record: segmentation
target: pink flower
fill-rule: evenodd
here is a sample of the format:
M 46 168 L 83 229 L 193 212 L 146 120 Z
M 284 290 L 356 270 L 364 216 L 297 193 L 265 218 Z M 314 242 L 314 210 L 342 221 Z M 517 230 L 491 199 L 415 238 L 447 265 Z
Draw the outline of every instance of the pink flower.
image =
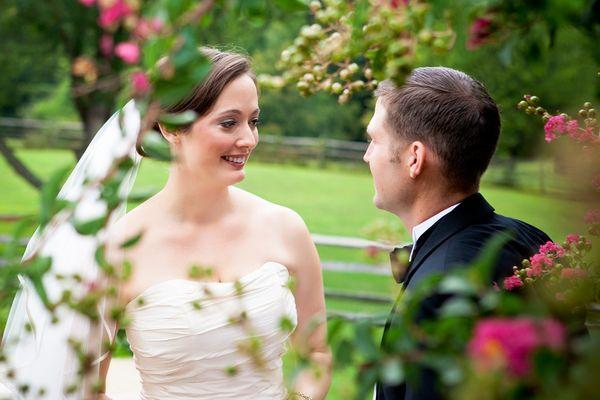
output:
M 519 276 L 513 275 L 504 279 L 503 285 L 505 290 L 511 291 L 515 289 L 523 286 L 523 283 Z
M 562 115 L 557 115 L 549 118 L 544 127 L 546 135 L 546 141 L 550 141 L 556 139 L 556 134 L 561 134 L 565 133 L 566 129 L 566 118 Z
M 136 95 L 142 95 L 146 93 L 150 88 L 150 81 L 147 74 L 141 71 L 136 71 L 131 74 L 131 81 L 133 90 Z
M 377 257 L 379 253 L 379 249 L 375 246 L 367 246 L 365 249 L 365 251 L 366 255 L 370 258 L 375 258 Z
M 578 244 L 581 238 L 582 237 L 578 234 L 576 233 L 572 233 L 567 235 L 566 240 L 567 244 L 571 245 L 574 244 Z
M 592 210 L 588 210 L 584 218 L 584 222 L 588 224 L 592 224 L 599 223 L 600 221 L 600 209 L 590 209 Z
M 127 3 L 123 0 L 116 0 L 113 4 L 108 7 L 102 9 L 98 20 L 98 23 L 101 27 L 106 28 L 110 27 L 118 23 L 122 19 L 132 13 L 132 10 Z
M 561 272 L 561 278 L 572 279 L 585 278 L 588 276 L 587 271 L 584 270 L 579 268 L 563 268 Z
M 549 143 L 550 142 L 557 139 L 557 135 L 552 132 L 549 132 L 545 133 L 545 141 Z
M 161 19 L 157 18 L 149 19 L 145 19 L 141 18 L 138 22 L 134 29 L 133 33 L 139 38 L 143 40 L 151 36 L 152 35 L 161 31 L 164 25 Z
M 140 51 L 139 47 L 136 43 L 132 42 L 123 42 L 118 44 L 115 48 L 115 54 L 119 57 L 126 63 L 131 64 L 135 64 L 139 61 L 140 55 Z
M 79 2 L 83 5 L 87 7 L 91 7 L 95 2 L 97 0 L 79 0 Z
M 473 50 L 485 43 L 486 40 L 494 33 L 493 20 L 488 17 L 479 17 L 472 23 L 469 29 L 469 35 L 467 43 L 467 49 Z
M 540 253 L 533 255 L 530 259 L 531 267 L 527 271 L 527 277 L 536 277 L 541 275 L 543 271 L 551 267 L 552 267 L 552 261 L 547 255 Z
M 596 175 L 592 180 L 592 184 L 594 188 L 598 191 L 600 191 L 600 175 Z
M 559 322 L 551 319 L 544 319 L 540 321 L 525 317 L 517 318 L 489 318 L 479 320 L 475 328 L 474 334 L 468 345 L 468 353 L 478 367 L 485 370 L 501 368 L 507 370 L 512 376 L 521 377 L 527 375 L 531 370 L 531 360 L 535 351 L 541 348 L 549 348 L 557 352 L 563 348 L 565 340 L 565 329 Z
M 567 134 L 573 139 L 577 139 L 579 135 L 579 125 L 577 120 L 571 120 L 566 123 L 566 127 L 565 129 Z
M 101 36 L 100 41 L 100 48 L 101 52 L 105 57 L 109 57 L 112 53 L 114 45 L 114 41 L 112 36 L 108 34 L 105 34 Z
M 558 244 L 551 241 L 548 241 L 548 242 L 540 247 L 540 253 L 550 256 L 555 257 L 563 257 L 565 254 L 565 250 Z

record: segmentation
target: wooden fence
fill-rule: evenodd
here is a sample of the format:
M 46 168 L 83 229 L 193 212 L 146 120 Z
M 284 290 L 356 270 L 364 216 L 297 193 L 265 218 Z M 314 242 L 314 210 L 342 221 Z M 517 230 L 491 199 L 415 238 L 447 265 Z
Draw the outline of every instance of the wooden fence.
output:
M 312 237 L 316 246 L 333 246 L 345 248 L 356 249 L 376 248 L 381 251 L 391 252 L 392 247 L 381 243 L 359 238 L 313 234 Z M 328 289 L 326 287 L 325 292 L 326 298 L 350 301 L 356 301 L 374 304 L 391 304 L 392 300 L 389 296 L 372 293 L 361 293 L 356 291 Z M 322 269 L 343 272 L 358 272 L 379 275 L 392 275 L 388 267 L 382 266 L 367 265 L 355 263 L 333 262 L 324 261 L 322 264 Z M 360 319 L 374 317 L 374 315 L 366 313 L 335 311 L 329 310 L 328 317 L 337 317 L 352 321 Z M 7 244 L 13 241 L 12 237 L 4 235 L 0 235 L 0 244 Z M 20 239 L 18 243 L 24 247 L 28 241 L 24 239 Z M 0 266 L 4 261 L 0 260 Z M 5 216 L 0 216 L 1 220 Z
M 324 138 L 304 137 L 286 137 L 261 134 L 260 144 L 253 153 L 253 158 L 265 162 L 304 164 L 312 163 L 324 167 L 328 162 L 341 163 L 365 170 L 367 166 L 362 160 L 368 143 Z M 496 156 L 483 178 L 484 182 L 558 196 L 574 196 L 567 179 L 555 173 L 552 160 L 528 162 Z M 74 149 L 80 145 L 82 126 L 79 122 L 8 118 L 0 117 L 0 135 L 13 139 L 13 143 L 17 142 L 19 146 L 35 148 L 51 148 Z

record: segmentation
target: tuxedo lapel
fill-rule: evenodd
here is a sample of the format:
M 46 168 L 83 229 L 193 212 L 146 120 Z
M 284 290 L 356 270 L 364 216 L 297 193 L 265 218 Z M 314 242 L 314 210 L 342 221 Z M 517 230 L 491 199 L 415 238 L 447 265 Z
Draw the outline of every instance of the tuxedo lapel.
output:
M 483 197 L 480 193 L 475 193 L 465 199 L 452 211 L 442 218 L 427 231 L 423 235 L 417 242 L 414 254 L 404 281 L 404 287 L 407 287 L 411 279 L 419 268 L 430 254 L 446 240 L 458 232 L 471 225 L 486 219 L 495 210 Z

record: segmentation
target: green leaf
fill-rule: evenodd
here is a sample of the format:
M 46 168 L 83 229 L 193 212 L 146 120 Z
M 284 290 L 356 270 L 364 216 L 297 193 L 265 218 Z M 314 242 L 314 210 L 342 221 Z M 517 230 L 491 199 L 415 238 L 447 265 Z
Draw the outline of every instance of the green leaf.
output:
M 161 161 L 171 161 L 172 157 L 169 145 L 167 141 L 162 137 L 162 135 L 154 130 L 151 130 L 145 134 L 142 140 L 142 148 L 145 153 L 151 158 Z
M 65 207 L 68 203 L 64 201 L 58 201 L 57 197 L 60 190 L 66 180 L 72 167 L 68 166 L 56 170 L 44 184 L 42 188 L 40 197 L 41 201 L 40 216 L 40 226 L 43 227 L 50 221 L 55 214 Z
M 93 235 L 97 233 L 101 230 L 104 225 L 106 220 L 106 215 L 101 217 L 84 221 L 77 220 L 73 221 L 73 226 L 78 233 L 82 235 Z
M 440 310 L 440 314 L 445 317 L 466 317 L 475 316 L 477 313 L 477 307 L 470 300 L 463 298 L 451 298 L 443 304 Z
M 354 351 L 354 347 L 351 342 L 346 339 L 339 341 L 336 350 L 334 353 L 336 359 L 336 363 L 340 368 L 344 368 L 346 366 L 350 365 L 352 362 Z
M 488 241 L 480 254 L 474 262 L 472 262 L 469 272 L 473 282 L 485 288 L 489 287 L 493 275 L 492 270 L 496 263 L 503 246 L 513 237 L 509 232 L 500 232 L 494 236 Z
M 399 359 L 394 358 L 392 359 L 388 359 L 383 362 L 381 366 L 381 370 L 380 375 L 382 381 L 387 384 L 392 385 L 397 385 L 403 382 L 405 378 L 404 369 L 402 363 Z
M 154 68 L 159 59 L 168 54 L 172 46 L 173 42 L 173 37 L 155 37 L 153 38 L 149 38 L 144 46 L 142 54 L 143 54 L 143 62 L 145 69 L 150 70 Z
M 123 249 L 129 248 L 135 246 L 141 239 L 143 235 L 143 231 L 140 231 L 139 233 L 131 237 L 125 241 L 120 244 L 120 248 Z
M 177 70 L 175 76 L 171 79 L 158 79 L 155 84 L 155 94 L 163 107 L 175 104 L 185 98 L 192 90 L 196 86 L 202 82 L 211 69 L 211 64 L 198 53 L 197 60 Z
M 445 294 L 465 294 L 467 295 L 476 293 L 475 286 L 465 278 L 459 275 L 451 275 L 444 278 L 440 283 L 439 288 L 439 292 Z
M 307 9 L 307 5 L 303 1 L 299 0 L 275 0 L 274 2 L 278 8 L 282 9 L 282 10 L 291 12 L 296 11 L 306 10 Z
M 379 354 L 379 346 L 375 344 L 374 339 L 372 332 L 372 327 L 370 323 L 360 323 L 356 325 L 356 331 L 355 343 L 356 349 L 369 359 L 376 359 Z
M 188 110 L 182 113 L 170 114 L 162 114 L 159 118 L 160 123 L 164 124 L 167 129 L 177 129 L 183 126 L 188 126 L 194 122 L 198 117 L 197 113 L 192 110 Z

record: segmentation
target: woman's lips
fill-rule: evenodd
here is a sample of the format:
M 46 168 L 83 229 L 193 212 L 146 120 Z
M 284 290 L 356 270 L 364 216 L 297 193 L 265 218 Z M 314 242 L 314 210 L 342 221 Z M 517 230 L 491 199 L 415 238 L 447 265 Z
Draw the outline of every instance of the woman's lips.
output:
M 249 155 L 231 155 L 229 156 L 222 156 L 221 158 L 230 165 L 236 169 L 241 169 L 245 166 L 248 156 Z

